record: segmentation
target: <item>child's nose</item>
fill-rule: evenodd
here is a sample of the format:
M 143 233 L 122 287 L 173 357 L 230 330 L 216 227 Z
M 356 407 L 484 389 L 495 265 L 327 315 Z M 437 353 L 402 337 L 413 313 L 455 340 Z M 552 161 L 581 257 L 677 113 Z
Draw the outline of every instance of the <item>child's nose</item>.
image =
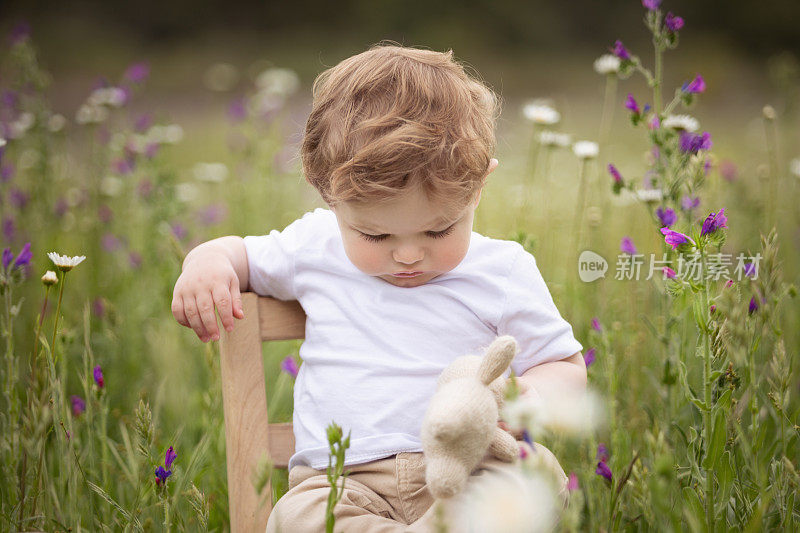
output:
M 403 246 L 395 249 L 393 253 L 394 259 L 396 262 L 404 264 L 413 264 L 418 262 L 423 259 L 424 253 L 422 249 L 416 246 Z

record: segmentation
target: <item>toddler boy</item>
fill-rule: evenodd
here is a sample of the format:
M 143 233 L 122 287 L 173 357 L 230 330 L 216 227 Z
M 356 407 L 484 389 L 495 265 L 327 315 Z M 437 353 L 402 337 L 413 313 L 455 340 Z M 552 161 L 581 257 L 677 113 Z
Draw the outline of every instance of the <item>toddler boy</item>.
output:
M 303 362 L 295 382 L 293 424 L 297 449 L 290 460 L 289 489 L 271 513 L 267 531 L 323 531 L 329 486 L 325 474 L 329 452 L 325 428 L 333 420 L 352 436 L 344 459 L 349 474 L 344 496 L 335 509 L 337 531 L 432 531 L 435 519 L 425 481 L 419 428 L 440 372 L 459 355 L 478 354 L 499 335 L 514 335 L 521 349 L 511 366 L 529 395 L 553 386 L 584 388 L 586 369 L 570 325 L 560 317 L 532 256 L 516 242 L 492 239 L 472 231 L 473 217 L 487 176 L 497 167 L 494 129 L 499 107 L 495 95 L 446 53 L 379 44 L 321 73 L 313 85 L 313 103 L 301 150 L 304 174 L 331 209 L 315 209 L 283 229 L 262 236 L 224 237 L 200 245 L 188 253 L 175 286 L 172 311 L 179 323 L 193 329 L 203 342 L 219 339 L 214 306 L 226 330 L 233 328 L 233 318 L 243 318 L 239 291 L 250 291 L 284 300 L 299 300 L 307 315 L 306 338 L 299 351 Z M 536 445 L 565 483 L 566 477 L 551 452 Z M 489 455 L 479 471 L 501 468 Z

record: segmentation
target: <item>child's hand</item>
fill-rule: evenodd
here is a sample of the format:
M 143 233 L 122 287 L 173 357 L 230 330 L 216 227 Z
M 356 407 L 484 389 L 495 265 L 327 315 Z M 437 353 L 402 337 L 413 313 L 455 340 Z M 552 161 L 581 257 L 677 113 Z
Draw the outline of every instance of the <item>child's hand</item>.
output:
M 202 342 L 219 339 L 219 333 L 215 307 L 226 330 L 231 331 L 234 324 L 233 318 L 244 318 L 238 277 L 230 261 L 223 254 L 208 252 L 197 256 L 184 265 L 184 269 L 175 284 L 171 309 L 174 316 L 178 323 L 194 330 Z

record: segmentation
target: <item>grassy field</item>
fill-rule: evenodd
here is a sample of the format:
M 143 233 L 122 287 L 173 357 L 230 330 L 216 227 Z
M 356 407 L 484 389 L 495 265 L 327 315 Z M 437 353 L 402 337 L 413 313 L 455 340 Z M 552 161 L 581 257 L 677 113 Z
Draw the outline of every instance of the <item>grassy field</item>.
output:
M 4 244 L 15 257 L 31 242 L 30 266 L 3 265 L 5 362 L 3 366 L 2 529 L 225 529 L 227 517 L 223 429 L 216 345 L 204 345 L 171 317 L 170 303 L 183 256 L 196 244 L 220 236 L 258 234 L 281 228 L 322 202 L 302 178 L 297 157 L 314 74 L 356 50 L 329 49 L 324 57 L 309 47 L 269 42 L 269 54 L 245 39 L 240 49 L 219 49 L 209 44 L 133 53 L 122 45 L 110 45 L 105 54 L 76 47 L 59 54 L 52 39 L 43 44 L 44 70 L 34 40 L 24 39 L 4 52 L 2 80 L 20 94 L 16 103 L 4 98 L 3 122 L 14 122 L 30 112 L 34 124 L 8 139 L 0 164 L 15 169 L 0 183 Z M 583 439 L 551 433 L 536 436 L 556 453 L 567 472 L 575 472 L 580 489 L 559 527 L 576 530 L 704 528 L 706 521 L 738 528 L 793 530 L 797 523 L 798 401 L 798 307 L 789 284 L 797 284 L 800 270 L 800 180 L 790 161 L 800 156 L 797 79 L 780 73 L 781 58 L 766 66 L 743 63 L 724 48 L 687 38 L 665 65 L 664 102 L 670 101 L 674 87 L 702 72 L 709 87 L 688 111 L 713 138 L 709 172 L 701 179 L 690 157 L 669 159 L 666 175 L 691 175 L 700 204 L 691 214 L 680 210 L 680 195 L 650 204 L 614 195 L 607 164 L 614 163 L 632 190 L 639 190 L 646 172 L 656 167 L 646 126 L 633 127 L 623 103 L 629 91 L 640 103 L 653 102 L 652 92 L 639 76 L 619 81 L 613 95 L 590 64 L 607 47 L 553 56 L 508 57 L 477 52 L 466 58 L 504 97 L 504 112 L 498 124 L 498 168 L 485 189 L 474 230 L 493 237 L 520 240 L 533 253 L 557 305 L 586 349 L 596 349 L 588 383 L 601 396 L 608 423 Z M 678 258 L 659 231 L 654 209 L 671 206 L 681 215 L 673 229 L 691 234 L 709 213 L 725 208 L 724 253 L 764 256 L 760 279 L 739 279 L 727 293 L 723 280 L 698 284 L 614 279 L 622 238 L 629 237 L 640 254 Z M 291 421 L 293 379 L 279 368 L 285 356 L 297 357 L 297 342 L 265 347 L 270 422 Z M 272 92 L 274 109 L 267 114 L 250 112 L 232 121 L 228 106 L 238 98 L 260 101 L 254 77 L 270 67 L 292 68 L 301 84 L 293 92 Z M 78 124 L 75 114 L 89 96 L 96 75 L 132 89 L 124 105 L 100 104 L 109 114 L 101 121 Z M 580 161 L 570 148 L 539 147 L 536 134 L 544 129 L 570 133 L 575 140 L 599 141 L 599 156 Z M 39 278 L 54 267 L 46 252 L 87 257 L 47 293 Z M 578 278 L 577 256 L 590 249 L 608 260 L 607 277 L 587 284 Z M 520 110 L 531 98 L 547 98 L 562 120 L 546 127 L 526 120 Z M 209 90 L 209 66 L 229 62 L 237 78 L 225 91 Z M 178 454 L 167 482 L 156 485 L 153 473 L 170 445 Z M 596 474 L 598 443 L 608 445 L 613 483 Z M 136 82 L 123 76 L 128 60 L 148 60 L 151 74 Z M 124 146 L 142 139 L 157 146 L 154 154 Z M 273 473 L 274 498 L 284 491 L 285 473 Z M 152 127 L 180 124 L 180 140 Z M 658 140 L 664 154 L 679 141 L 672 134 Z M 53 112 L 66 115 L 66 124 L 56 129 L 49 120 Z M 748 299 L 762 297 L 758 310 L 747 312 Z M 224 175 L 198 163 L 224 163 Z M 777 237 L 764 246 L 761 240 L 775 225 Z M 710 52 L 698 59 L 690 48 L 701 45 Z M 85 410 L 75 409 L 72 395 L 86 401 Z M 102 367 L 102 387 L 92 372 Z M 36 327 L 46 293 L 48 305 Z M 149 112 L 152 125 L 137 122 Z

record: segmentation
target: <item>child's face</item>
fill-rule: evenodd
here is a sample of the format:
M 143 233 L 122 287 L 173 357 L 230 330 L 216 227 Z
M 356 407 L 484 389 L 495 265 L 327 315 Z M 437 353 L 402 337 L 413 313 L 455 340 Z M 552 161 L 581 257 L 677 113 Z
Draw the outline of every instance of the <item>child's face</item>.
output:
M 352 202 L 343 202 L 332 209 L 336 215 L 342 236 L 345 252 L 352 263 L 361 271 L 400 287 L 417 287 L 455 268 L 462 260 L 468 251 L 475 209 L 479 203 L 480 197 L 456 214 L 449 216 L 444 208 L 429 201 L 424 191 L 417 189 L 385 204 L 371 206 Z M 489 173 L 498 163 L 493 159 Z M 414 273 L 404 277 L 399 273 Z

